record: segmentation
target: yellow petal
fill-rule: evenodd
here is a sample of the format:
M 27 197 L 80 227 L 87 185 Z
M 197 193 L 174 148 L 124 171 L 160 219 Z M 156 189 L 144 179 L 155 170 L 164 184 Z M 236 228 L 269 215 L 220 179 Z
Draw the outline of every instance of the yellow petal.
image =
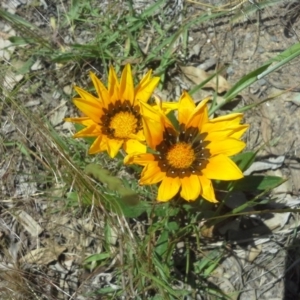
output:
M 155 77 L 151 78 L 152 74 L 152 73 L 151 69 L 143 78 L 136 88 L 135 89 L 135 99 L 140 100 L 138 101 L 146 102 L 148 101 L 159 82 L 160 78 L 161 77 Z
M 211 141 L 214 140 L 221 140 L 230 137 L 238 139 L 244 134 L 247 129 L 248 129 L 249 125 L 245 124 L 242 125 L 230 123 L 227 126 L 225 123 L 225 125 L 221 122 L 216 123 L 212 123 L 209 121 L 209 122 L 204 124 L 201 129 L 201 132 L 206 132 L 207 134 L 205 140 Z
M 132 105 L 134 102 L 134 85 L 132 75 L 131 68 L 130 64 L 126 64 L 125 68 L 123 70 L 120 82 L 120 97 L 123 101 L 125 100 L 129 100 Z
M 216 131 L 210 131 L 204 130 L 208 127 L 206 125 L 209 123 L 205 123 L 201 131 L 203 133 L 207 133 L 207 135 L 205 137 L 205 141 L 217 141 L 226 139 L 231 136 L 234 132 L 233 129 L 227 129 Z
M 198 177 L 201 185 L 202 191 L 201 196 L 205 199 L 209 201 L 214 203 L 218 202 L 215 197 L 215 195 L 211 180 L 203 176 L 200 176 Z
M 194 111 L 196 106 L 193 100 L 189 94 L 185 91 L 184 91 L 181 96 L 179 100 L 178 113 L 178 118 L 179 124 L 187 124 L 190 118 Z
M 95 123 L 99 123 L 100 121 L 101 115 L 102 117 L 103 112 L 98 100 L 97 99 L 97 104 L 98 102 L 99 106 L 92 102 L 91 99 L 88 100 L 80 98 L 75 98 L 74 97 L 73 102 L 82 113 L 83 111 L 83 114 L 92 119 Z
M 64 121 L 66 122 L 70 122 L 84 125 L 85 126 L 90 126 L 94 124 L 96 124 L 91 118 L 87 117 L 76 117 L 72 118 L 65 118 Z
M 239 125 L 243 117 L 243 114 L 241 113 L 234 113 L 232 114 L 226 115 L 215 118 L 210 120 L 210 122 L 215 123 L 222 123 L 222 126 L 226 127 L 224 128 L 231 127 L 237 125 Z M 220 127 L 220 124 L 219 125 Z
M 201 129 L 204 123 L 208 122 L 208 112 L 207 103 L 210 99 L 210 97 L 206 97 L 208 98 L 203 99 L 197 106 L 190 117 L 190 118 L 186 124 L 186 127 L 195 127 Z
M 163 133 L 165 128 L 164 127 L 163 117 L 161 113 L 145 103 L 142 102 L 140 103 L 141 107 L 142 120 L 145 138 L 147 143 L 150 148 L 155 149 L 157 145 L 159 145 L 163 140 Z
M 230 137 L 238 139 L 244 134 L 249 127 L 248 123 L 243 125 L 237 126 L 233 131 L 232 129 L 232 134 L 231 132 Z
M 198 176 L 196 175 L 192 175 L 188 177 L 184 177 L 180 179 L 181 183 L 181 194 L 180 192 L 181 197 L 188 201 L 192 201 L 198 199 L 196 198 L 200 195 L 201 189 L 201 187 Z
M 129 134 L 128 138 L 133 139 L 135 139 L 141 142 L 144 142 L 145 140 L 145 138 L 143 130 L 138 131 L 136 134 L 130 133 L 132 134 Z
M 121 147 L 123 143 L 123 140 L 115 139 L 113 139 L 107 138 L 107 151 L 110 157 L 113 158 L 116 156 Z
M 95 154 L 99 152 L 105 151 L 106 149 L 105 145 L 106 145 L 102 140 L 102 136 L 98 136 L 90 147 L 88 153 L 91 154 Z
M 150 163 L 154 161 L 155 161 L 155 157 L 153 154 L 147 153 L 143 153 L 145 154 L 133 154 L 127 155 L 124 159 L 124 164 L 136 164 L 140 165 L 145 166 Z
M 239 168 L 237 166 L 231 159 L 226 156 L 222 154 L 218 155 L 210 158 L 208 163 L 206 166 L 202 171 L 203 175 L 208 178 L 210 179 L 223 180 L 234 180 L 238 179 L 243 178 L 243 174 Z
M 181 185 L 180 179 L 177 177 L 173 178 L 165 176 L 162 182 L 159 187 L 158 191 L 157 200 L 163 202 L 165 202 L 171 200 L 178 192 Z
M 76 92 L 80 95 L 81 98 L 86 100 L 89 101 L 90 101 L 91 105 L 95 105 L 93 106 L 97 107 L 101 108 L 101 104 L 98 98 L 97 98 L 83 89 L 77 86 L 74 87 L 74 88 Z
M 217 122 L 215 121 L 216 119 L 212 119 L 208 121 L 210 122 L 205 123 L 201 129 L 202 132 L 215 132 L 225 130 L 236 130 L 242 126 L 247 126 L 246 124 L 242 125 L 240 123 L 241 118 L 241 114 L 233 114 L 236 115 L 235 117 L 228 120 L 218 121 Z M 223 116 L 218 118 L 217 119 L 223 119 L 227 116 Z
M 170 112 L 174 110 L 178 109 L 179 105 L 179 103 L 177 102 L 162 102 L 162 110 L 166 116 L 169 112 Z
M 90 74 L 90 76 L 91 78 L 94 86 L 98 95 L 98 96 L 102 103 L 105 107 L 108 107 L 109 99 L 109 97 L 108 92 L 106 88 L 103 84 L 92 71 Z
M 236 139 L 230 138 L 226 138 L 226 139 L 219 141 L 212 141 L 205 147 L 210 150 L 210 155 L 213 156 L 220 154 L 223 154 L 227 156 L 231 156 L 236 154 L 240 152 L 245 148 L 246 144 L 242 141 Z
M 146 145 L 142 143 L 137 140 L 132 139 L 128 139 L 124 144 L 123 147 L 126 153 L 130 154 L 133 153 L 146 153 L 147 149 Z
M 148 184 L 147 185 L 151 184 L 155 184 L 163 180 L 165 176 L 165 172 L 161 172 L 160 168 L 158 167 L 158 163 L 156 162 L 152 162 L 147 165 L 144 168 L 141 174 L 141 178 L 139 182 L 142 185 Z
M 98 126 L 94 123 L 93 125 L 86 127 L 74 134 L 73 138 L 88 137 L 93 137 L 101 135 L 100 127 Z
M 114 69 L 112 66 L 110 66 L 108 78 L 108 89 L 109 101 L 114 104 L 117 100 L 120 100 L 120 87 L 118 79 Z
M 143 118 L 143 125 L 144 133 L 147 145 L 151 148 L 154 149 L 163 141 L 163 131 L 162 124 L 160 123 L 155 122 L 152 120 L 147 118 Z

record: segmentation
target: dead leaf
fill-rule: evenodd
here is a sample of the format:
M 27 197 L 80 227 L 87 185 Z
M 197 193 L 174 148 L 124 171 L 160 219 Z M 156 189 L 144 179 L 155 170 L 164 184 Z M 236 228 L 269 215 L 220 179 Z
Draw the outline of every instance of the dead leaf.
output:
M 297 193 L 300 189 L 300 168 L 298 166 L 299 162 L 296 160 L 290 160 L 289 163 L 291 175 L 294 188 L 294 192 Z
M 260 244 L 255 247 L 251 247 L 248 253 L 248 262 L 253 262 L 258 256 L 261 253 L 262 249 L 262 245 Z
M 179 66 L 181 70 L 186 77 L 197 85 L 200 84 L 210 76 L 207 72 L 199 68 L 198 68 L 191 66 L 186 67 L 180 66 Z M 204 87 L 208 88 L 212 88 L 218 92 L 218 93 L 222 93 L 226 91 L 230 88 L 230 86 L 226 79 L 222 76 L 218 75 L 213 78 L 207 83 L 206 83 Z
M 214 234 L 213 234 L 215 227 L 213 225 L 208 227 L 204 225 L 205 226 L 201 227 L 201 235 L 206 238 L 212 238 Z
M 289 212 L 285 212 L 287 213 L 279 213 L 273 214 L 273 217 L 269 219 L 265 220 L 264 219 L 264 224 L 272 231 L 277 228 L 279 227 L 280 230 L 286 223 L 287 223 L 291 213 Z
M 61 101 L 60 105 L 53 111 L 51 112 L 50 121 L 51 123 L 54 127 L 58 125 L 63 122 L 64 119 L 67 111 L 68 109 L 66 105 L 66 101 Z
M 25 229 L 30 235 L 34 237 L 39 235 L 43 232 L 43 228 L 28 214 L 24 211 L 19 211 L 16 213 L 16 217 L 19 223 L 22 224 Z
M 59 255 L 66 250 L 66 247 L 58 246 L 51 246 L 53 247 L 35 249 L 26 254 L 25 256 L 20 259 L 20 263 L 25 263 L 42 265 L 46 265 L 56 260 L 57 260 Z
M 258 161 L 253 163 L 244 173 L 244 175 L 249 175 L 253 173 L 254 172 L 256 172 L 268 170 L 273 170 L 277 169 L 281 167 L 285 159 L 285 156 L 280 156 L 276 157 L 273 157 L 269 158 L 264 161 Z

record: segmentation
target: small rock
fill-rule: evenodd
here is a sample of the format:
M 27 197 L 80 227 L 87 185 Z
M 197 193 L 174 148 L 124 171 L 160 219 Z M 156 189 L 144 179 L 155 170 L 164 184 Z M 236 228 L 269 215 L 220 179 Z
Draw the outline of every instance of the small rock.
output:
M 54 91 L 54 93 L 52 95 L 53 99 L 59 99 L 61 95 L 58 91 Z
M 4 60 L 9 61 L 13 52 L 14 52 L 15 47 L 10 45 L 12 45 L 12 44 L 8 39 L 4 39 L 4 38 L 0 36 L 0 60 Z
M 5 57 L 5 52 L 7 52 L 6 49 L 11 43 L 9 40 L 5 39 L 0 36 L 0 59 L 1 57 L 7 59 L 7 60 L 10 58 Z
M 260 53 L 264 53 L 265 51 L 265 49 L 263 47 L 259 46 L 258 45 L 257 52 Z
M 41 69 L 43 67 L 40 60 L 38 60 L 32 65 L 31 70 L 33 71 Z
M 226 71 L 229 76 L 235 75 L 234 74 L 235 72 L 232 66 L 230 66 L 226 69 L 228 70 Z
M 72 91 L 72 86 L 71 85 L 67 85 L 63 87 L 63 90 L 65 94 L 70 95 L 71 95 Z
M 4 89 L 4 93 L 7 94 L 6 91 L 10 92 L 11 91 L 14 89 L 15 85 L 23 79 L 24 75 L 21 74 L 17 75 L 12 72 L 7 72 L 7 74 L 4 79 L 3 85 Z
M 278 40 L 277 36 L 271 36 L 270 39 L 272 42 L 278 42 Z
M 258 80 L 258 84 L 262 86 L 266 85 L 267 81 L 266 80 L 262 78 L 263 79 Z
M 67 111 L 67 107 L 64 103 L 64 105 L 60 107 L 56 110 L 55 111 L 50 117 L 50 121 L 53 126 L 56 126 L 63 122 L 63 120 L 65 117 Z
M 32 100 L 28 101 L 25 105 L 25 107 L 31 107 L 36 106 L 40 104 L 40 101 L 38 100 Z
M 62 126 L 63 131 L 64 130 L 67 130 L 71 132 L 74 131 L 74 125 L 72 123 L 68 122 L 64 122 Z M 73 133 L 72 134 L 73 136 Z
M 16 128 L 14 124 L 9 122 L 5 122 L 2 127 L 1 130 L 5 135 L 11 132 L 15 131 Z
M 47 2 L 46 4 L 45 0 L 40 0 L 41 7 L 42 5 L 45 10 L 48 8 Z

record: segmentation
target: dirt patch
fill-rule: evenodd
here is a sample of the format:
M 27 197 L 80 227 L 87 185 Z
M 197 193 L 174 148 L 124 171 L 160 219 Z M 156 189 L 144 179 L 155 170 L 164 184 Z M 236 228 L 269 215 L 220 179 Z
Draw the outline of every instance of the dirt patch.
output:
M 16 113 L 14 106 L 5 101 L 8 94 L 2 93 L 3 104 L 0 104 L 1 120 L 0 172 L 1 218 L 0 228 L 1 254 L 1 270 L 7 271 L 4 283 L 13 281 L 19 275 L 13 270 L 16 264 L 22 263 L 22 269 L 28 276 L 24 287 L 20 286 L 16 293 L 30 295 L 30 291 L 46 291 L 42 299 L 91 299 L 88 295 L 101 287 L 114 287 L 114 259 L 109 264 L 90 273 L 82 268 L 82 257 L 101 252 L 103 234 L 98 230 L 104 219 L 99 217 L 99 224 L 95 224 L 89 219 L 84 219 L 80 212 L 70 210 L 70 215 L 59 215 L 60 208 L 65 205 L 66 188 L 57 173 L 57 183 L 46 181 L 51 174 L 50 164 L 60 165 L 61 161 L 55 155 L 56 147 L 52 147 L 51 162 L 37 154 L 43 151 L 44 140 L 26 117 Z M 264 214 L 239 219 L 228 225 L 228 230 L 218 232 L 222 237 L 226 236 L 230 244 L 222 261 L 209 280 L 211 285 L 218 286 L 233 299 L 295 299 L 299 298 L 298 255 L 297 213 L 285 215 Z M 188 48 L 189 56 L 182 64 L 200 66 L 209 71 L 226 66 L 223 75 L 231 85 L 268 60 L 300 41 L 300 4 L 296 1 L 283 2 L 257 10 L 254 14 L 247 13 L 247 5 L 240 6 L 225 16 L 196 25 L 189 30 Z M 269 98 L 265 103 L 247 112 L 244 120 L 251 125 L 246 137 L 248 149 L 258 151 L 258 160 L 284 156 L 284 162 L 277 168 L 266 171 L 270 174 L 289 178 L 288 183 L 270 196 L 276 198 L 276 204 L 282 201 L 283 206 L 294 207 L 299 204 L 300 178 L 299 158 L 300 144 L 300 95 L 299 74 L 300 62 L 298 58 L 269 76 L 259 80 L 241 93 L 238 101 L 223 111 L 231 111 L 240 107 L 257 103 Z M 15 50 L 10 47 L 9 52 L 2 52 L 2 64 L 8 66 L 1 77 L 2 85 L 12 96 L 16 90 L 18 101 L 39 118 L 45 116 L 61 136 L 70 136 L 71 126 L 63 123 L 63 118 L 78 114 L 71 102 L 73 82 L 81 86 L 88 86 L 88 71 L 96 69 L 105 75 L 101 63 L 86 60 L 86 63 L 61 64 L 33 57 L 34 62 L 25 73 L 15 71 L 24 67 L 22 48 Z M 56 47 L 67 47 L 69 43 L 77 42 L 86 43 L 93 39 L 93 29 L 72 33 L 57 30 L 49 25 L 52 17 L 58 18 L 58 12 L 64 12 L 71 4 L 67 1 L 40 2 L 37 8 L 25 1 L 15 1 L 17 5 L 11 6 L 9 1 L 3 1 L 2 7 L 34 24 L 48 36 L 51 27 L 51 43 Z M 172 64 L 166 75 L 165 88 L 161 93 L 169 99 L 177 99 L 183 89 L 190 89 L 194 86 L 182 73 L 176 64 Z M 167 18 L 191 18 L 207 9 L 203 4 L 191 2 L 183 4 L 179 1 L 164 6 Z M 12 37 L 15 33 L 8 23 L 0 21 L 1 37 Z M 37 254 L 43 256 L 44 261 L 37 266 L 30 265 L 30 255 L 36 258 Z M 145 2 L 135 1 L 134 8 L 143 11 Z M 211 90 L 195 94 L 196 99 L 200 99 Z M 197 299 L 208 299 L 207 295 L 200 292 Z M 209 250 L 223 244 L 219 242 L 208 246 Z M 104 1 L 96 9 L 110 5 Z M 239 16 L 238 21 L 232 24 L 231 19 Z M 219 1 L 206 1 L 208 5 L 215 4 Z M 29 229 L 40 227 L 39 233 Z M 54 197 L 56 201 L 49 201 L 49 194 Z M 83 149 L 78 155 L 86 155 Z M 241 235 L 246 236 L 246 240 L 241 240 Z M 35 252 L 39 246 L 41 254 Z M 116 243 L 112 234 L 112 244 Z M 178 51 L 186 51 L 179 47 Z

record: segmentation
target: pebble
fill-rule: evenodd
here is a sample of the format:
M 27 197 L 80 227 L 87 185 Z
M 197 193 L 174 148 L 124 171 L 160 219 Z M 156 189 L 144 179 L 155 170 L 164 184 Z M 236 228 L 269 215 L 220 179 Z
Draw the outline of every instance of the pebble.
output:
M 228 70 L 226 71 L 228 75 L 232 76 L 235 72 L 232 66 L 230 66 L 226 69 Z
M 259 85 L 263 86 L 267 84 L 267 81 L 266 80 L 262 78 L 263 79 L 258 80 Z
M 278 40 L 277 36 L 271 36 L 270 39 L 272 42 L 278 42 Z
M 70 95 L 71 95 L 72 91 L 72 86 L 71 85 L 67 85 L 63 87 L 63 90 L 65 94 Z
M 11 44 L 12 43 L 8 40 L 6 40 L 1 37 L 0 38 L 0 60 L 4 60 L 9 61 L 11 56 L 11 52 L 8 50 L 7 50 L 8 48 Z
M 38 60 L 32 65 L 31 70 L 33 71 L 42 69 L 43 66 L 40 60 Z
M 265 49 L 263 47 L 259 46 L 258 45 L 257 52 L 260 53 L 264 53 L 265 51 Z
M 30 100 L 32 101 L 28 101 L 25 105 L 25 107 L 31 107 L 36 106 L 40 104 L 40 101 L 38 100 Z
M 4 91 L 8 91 L 9 92 L 13 90 L 16 84 L 22 80 L 24 76 L 25 75 L 19 74 L 20 75 L 15 74 L 12 72 L 7 72 L 7 74 L 4 79 L 3 85 L 4 89 Z
M 15 48 L 15 46 L 12 46 L 12 44 L 8 39 L 9 36 L 13 36 L 17 34 L 16 33 L 15 30 L 14 30 L 9 27 L 7 27 L 7 35 L 0 36 L 0 61 L 3 60 L 9 61 L 13 52 L 14 52 Z
M 52 95 L 53 99 L 59 99 L 61 95 L 58 91 L 54 91 Z

